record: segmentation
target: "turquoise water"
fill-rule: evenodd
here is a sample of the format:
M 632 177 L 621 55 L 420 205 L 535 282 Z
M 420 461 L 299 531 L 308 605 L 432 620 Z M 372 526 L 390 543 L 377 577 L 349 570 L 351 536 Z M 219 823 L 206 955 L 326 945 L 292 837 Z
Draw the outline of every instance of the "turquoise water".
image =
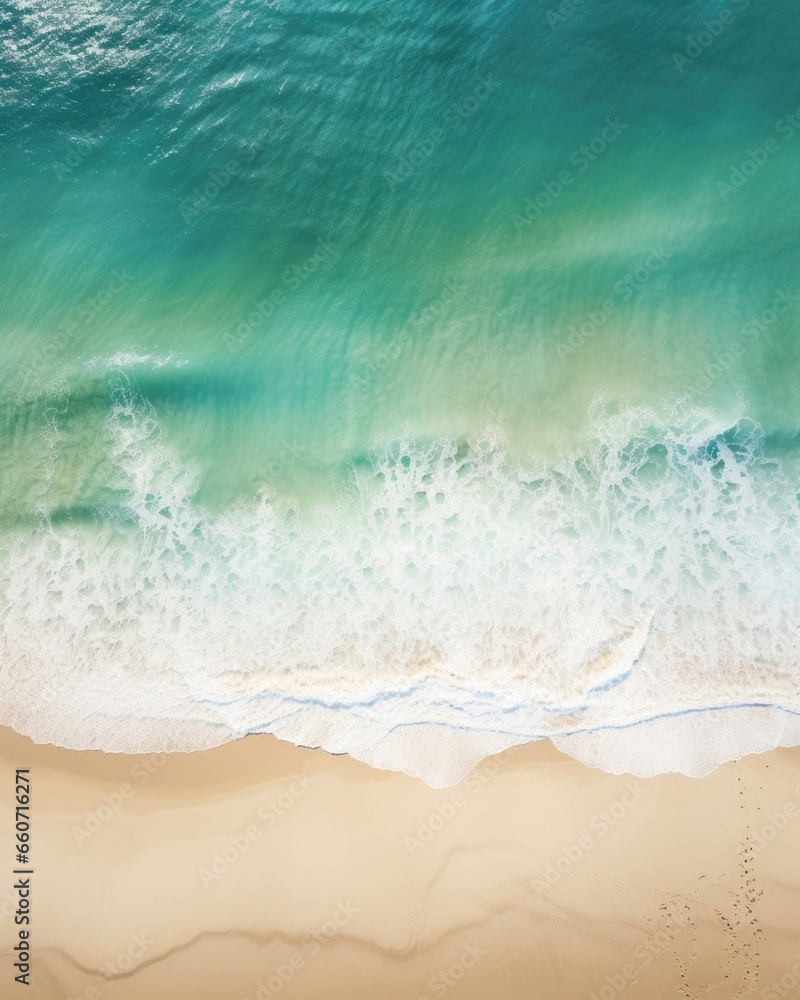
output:
M 411 735 L 380 758 L 403 768 L 426 725 L 502 742 L 595 731 L 712 708 L 753 705 L 797 712 L 800 329 L 798 8 L 788 3 L 538 3 L 165 3 L 134 1 L 81 7 L 5 5 L 2 51 L 1 410 L 5 722 L 53 743 L 121 749 L 198 747 L 260 729 L 361 754 L 406 727 Z M 688 764 L 665 752 L 655 768 L 697 770 L 728 752 L 703 746 Z M 25 674 L 32 697 L 21 704 L 13 686 Z

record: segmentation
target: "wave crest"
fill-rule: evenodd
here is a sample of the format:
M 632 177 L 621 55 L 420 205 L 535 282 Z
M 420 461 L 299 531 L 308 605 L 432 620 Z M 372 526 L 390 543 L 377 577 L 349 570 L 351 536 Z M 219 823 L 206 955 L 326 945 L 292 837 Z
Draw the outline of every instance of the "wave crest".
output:
M 762 429 L 742 415 L 727 425 L 685 402 L 664 409 L 592 407 L 590 442 L 581 453 L 515 463 L 496 427 L 473 441 L 397 442 L 351 467 L 336 504 L 302 513 L 262 492 L 251 502 L 212 516 L 193 503 L 198 479 L 164 443 L 155 412 L 125 380 L 116 387 L 106 432 L 119 503 L 97 510 L 90 525 L 57 524 L 45 514 L 37 529 L 17 533 L 3 558 L 3 722 L 43 743 L 130 752 L 200 749 L 251 732 L 267 732 L 420 775 L 433 784 L 451 783 L 485 754 L 544 737 L 608 770 L 705 772 L 724 760 L 759 748 L 758 726 L 730 727 L 731 713 L 745 705 L 800 714 L 797 686 L 800 567 L 798 484 L 780 463 L 765 455 Z M 643 754 L 643 723 L 677 735 L 702 711 L 706 740 L 663 740 Z M 619 733 L 633 726 L 639 735 L 622 746 Z

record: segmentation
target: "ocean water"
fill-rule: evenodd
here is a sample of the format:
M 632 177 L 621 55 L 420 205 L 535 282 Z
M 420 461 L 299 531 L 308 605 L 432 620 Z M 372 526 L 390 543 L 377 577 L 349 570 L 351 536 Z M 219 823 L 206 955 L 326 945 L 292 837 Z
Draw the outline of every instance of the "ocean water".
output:
M 261 731 L 450 784 L 487 753 L 544 737 L 586 762 L 612 771 L 705 773 L 728 758 L 800 741 L 800 82 L 795 69 L 800 10 L 795 3 L 487 0 L 437 2 L 96 0 L 79 5 L 10 2 L 2 9 L 0 128 L 3 138 L 0 232 L 0 720 L 43 743 L 131 752 L 198 749 Z

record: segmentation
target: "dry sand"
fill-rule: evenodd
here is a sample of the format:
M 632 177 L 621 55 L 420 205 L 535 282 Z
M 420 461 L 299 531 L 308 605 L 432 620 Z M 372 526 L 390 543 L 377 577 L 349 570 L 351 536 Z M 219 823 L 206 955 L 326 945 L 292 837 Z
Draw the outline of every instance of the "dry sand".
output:
M 701 780 L 672 775 L 644 780 L 607 775 L 562 756 L 548 744 L 533 745 L 487 760 L 455 788 L 432 790 L 416 779 L 258 736 L 205 753 L 134 757 L 40 747 L 8 730 L 0 730 L 0 937 L 2 996 L 131 1000 L 344 1000 L 447 997 L 451 1000 L 568 1000 L 572 998 L 761 997 L 800 996 L 800 750 L 778 750 L 727 765 Z M 16 942 L 13 825 L 14 769 L 30 767 L 32 797 L 31 988 L 14 983 L 12 945 Z

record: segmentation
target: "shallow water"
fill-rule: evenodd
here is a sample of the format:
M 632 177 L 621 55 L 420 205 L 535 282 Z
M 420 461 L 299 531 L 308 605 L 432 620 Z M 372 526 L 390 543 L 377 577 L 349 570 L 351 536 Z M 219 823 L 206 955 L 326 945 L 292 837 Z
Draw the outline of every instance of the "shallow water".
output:
M 7 137 L 2 190 L 2 478 L 4 721 L 62 745 L 133 749 L 201 746 L 259 729 L 355 752 L 408 725 L 390 761 L 402 769 L 422 723 L 514 742 L 741 704 L 797 711 L 799 427 L 797 173 L 800 156 L 800 89 L 794 72 L 797 7 L 748 3 L 474 4 L 161 4 L 136 3 L 7 8 L 0 123 Z M 700 770 L 728 755 L 710 742 L 689 766 L 665 743 L 662 767 Z M 745 726 L 737 752 L 755 748 Z

